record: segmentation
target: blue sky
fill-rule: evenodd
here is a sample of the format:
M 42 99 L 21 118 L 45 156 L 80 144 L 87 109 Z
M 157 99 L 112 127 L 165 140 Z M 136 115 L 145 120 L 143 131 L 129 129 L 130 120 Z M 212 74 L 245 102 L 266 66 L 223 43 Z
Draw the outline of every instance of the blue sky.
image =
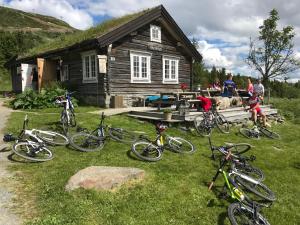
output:
M 279 11 L 280 21 L 279 27 L 291 25 L 295 28 L 296 36 L 294 40 L 295 44 L 295 53 L 300 59 L 300 0 L 294 0 L 230 0 L 191 0 L 187 1 L 181 0 L 0 0 L 0 5 L 27 11 L 53 16 L 62 19 L 78 29 L 86 29 L 111 17 L 117 17 L 161 4 L 163 4 L 178 24 L 189 38 L 197 38 L 199 45 L 198 51 L 203 55 L 205 64 L 208 68 L 214 65 L 220 68 L 225 67 L 227 71 L 253 76 L 257 76 L 254 70 L 245 64 L 244 59 L 248 52 L 249 48 L 249 37 L 255 38 L 258 34 L 258 28 L 269 15 L 270 11 L 275 8 Z M 295 80 L 300 79 L 300 72 L 290 74 L 291 80 Z

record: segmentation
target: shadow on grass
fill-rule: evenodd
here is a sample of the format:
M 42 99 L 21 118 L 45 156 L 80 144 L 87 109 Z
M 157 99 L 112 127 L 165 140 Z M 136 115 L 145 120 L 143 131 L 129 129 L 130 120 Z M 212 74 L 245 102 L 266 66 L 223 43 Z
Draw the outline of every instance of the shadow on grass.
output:
M 224 225 L 225 223 L 225 219 L 226 219 L 228 215 L 227 216 L 227 212 L 221 212 L 223 213 L 219 214 L 218 219 L 218 225 Z
M 18 156 L 14 153 L 12 153 L 6 157 L 8 158 L 8 159 L 13 162 L 22 163 L 43 163 L 39 161 L 34 161 L 28 160 L 24 158 L 24 159 Z
M 12 146 L 8 144 L 4 144 L 0 146 L 0 153 L 3 152 L 1 153 L 5 152 L 9 152 L 11 150 Z

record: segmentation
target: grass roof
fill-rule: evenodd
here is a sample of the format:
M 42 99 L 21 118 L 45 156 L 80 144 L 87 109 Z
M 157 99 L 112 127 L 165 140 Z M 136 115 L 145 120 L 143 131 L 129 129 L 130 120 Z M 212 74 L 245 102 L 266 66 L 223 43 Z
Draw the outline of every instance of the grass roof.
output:
M 58 37 L 47 42 L 37 46 L 20 57 L 27 57 L 36 55 L 44 53 L 52 50 L 65 48 L 84 41 L 94 39 L 100 37 L 105 34 L 119 27 L 140 16 L 151 10 L 152 9 L 148 9 L 135 13 L 126 15 L 118 18 L 114 18 L 106 21 L 96 26 L 84 31 L 77 31 L 73 33 L 69 34 L 65 34 Z

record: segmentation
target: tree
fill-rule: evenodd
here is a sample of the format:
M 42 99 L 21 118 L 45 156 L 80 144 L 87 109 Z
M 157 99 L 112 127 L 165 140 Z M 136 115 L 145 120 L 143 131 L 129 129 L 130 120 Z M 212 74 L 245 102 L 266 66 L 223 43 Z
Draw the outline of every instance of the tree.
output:
M 260 30 L 258 40 L 255 41 L 250 39 L 250 45 L 249 54 L 246 60 L 247 64 L 254 67 L 261 75 L 264 83 L 267 86 L 269 78 L 282 77 L 287 74 L 296 70 L 300 68 L 300 63 L 295 57 L 293 49 L 294 46 L 293 41 L 295 35 L 293 26 L 286 26 L 280 32 L 277 28 L 277 23 L 280 19 L 277 11 L 274 9 L 270 12 L 270 16 L 268 19 L 264 20 L 263 25 L 259 27 Z

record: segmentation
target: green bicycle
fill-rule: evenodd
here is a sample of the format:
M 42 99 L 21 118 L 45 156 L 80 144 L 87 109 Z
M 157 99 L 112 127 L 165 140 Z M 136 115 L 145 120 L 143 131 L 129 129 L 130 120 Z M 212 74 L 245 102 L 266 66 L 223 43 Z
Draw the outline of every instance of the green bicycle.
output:
M 209 190 L 212 190 L 213 184 L 221 172 L 225 181 L 224 189 L 229 191 L 229 195 L 227 195 L 238 202 L 230 204 L 228 208 L 228 216 L 230 221 L 232 225 L 255 225 L 253 224 L 261 225 L 270 225 L 266 218 L 259 212 L 261 205 L 256 202 L 252 201 L 239 187 L 233 177 L 225 171 L 223 169 L 227 163 L 231 156 L 231 151 L 223 158 L 215 176 L 214 176 L 212 181 L 209 186 Z

